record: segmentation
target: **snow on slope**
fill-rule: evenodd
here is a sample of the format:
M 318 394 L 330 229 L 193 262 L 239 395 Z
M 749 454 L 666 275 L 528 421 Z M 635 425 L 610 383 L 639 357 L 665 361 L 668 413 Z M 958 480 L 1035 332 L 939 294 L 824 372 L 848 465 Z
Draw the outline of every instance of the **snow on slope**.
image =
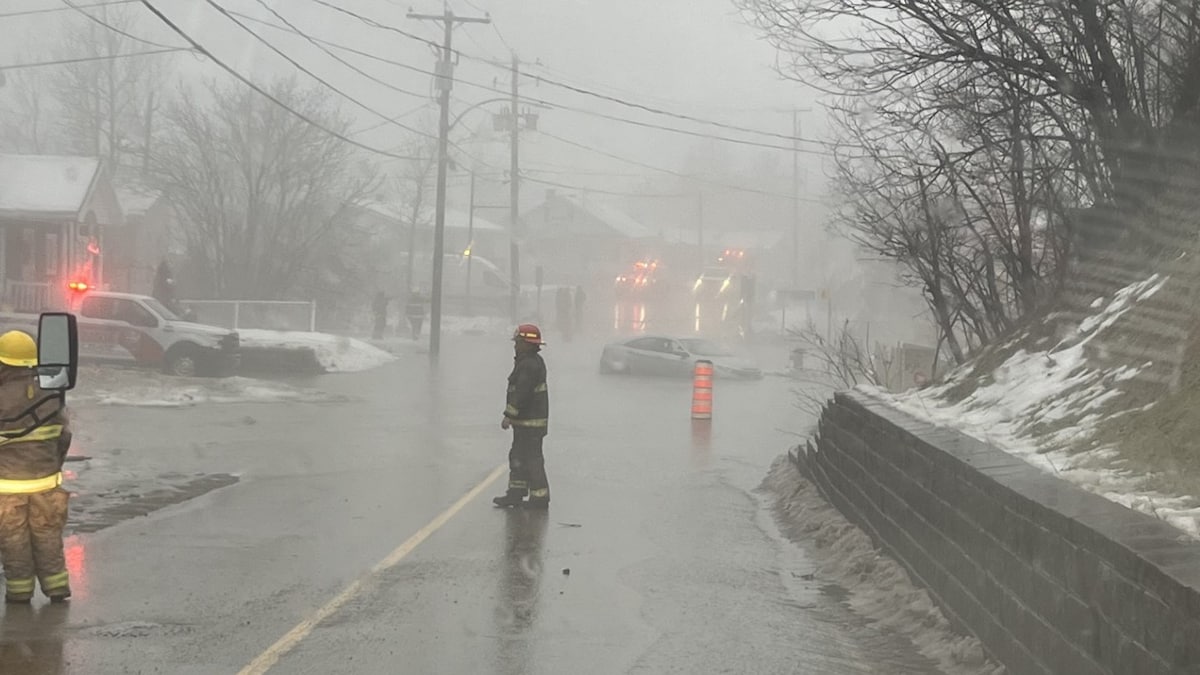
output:
M 1084 452 L 1066 451 L 1074 442 L 1091 437 L 1107 414 L 1103 406 L 1120 394 L 1114 385 L 1137 375 L 1141 368 L 1125 366 L 1109 369 L 1090 368 L 1084 356 L 1084 346 L 1106 330 L 1138 302 L 1146 300 L 1163 287 L 1168 279 L 1155 275 L 1119 290 L 1112 298 L 1099 298 L 1091 307 L 1098 312 L 1082 322 L 1075 333 L 1044 352 L 1017 351 L 967 397 L 957 403 L 946 397 L 970 373 L 969 367 L 958 370 L 945 385 L 895 394 L 867 386 L 860 388 L 893 401 L 903 411 L 941 426 L 954 428 L 1015 455 L 1040 468 L 1123 505 L 1160 517 L 1195 537 L 1200 537 L 1200 509 L 1195 498 L 1167 495 L 1140 489 L 1143 476 L 1120 469 L 1117 454 L 1111 447 Z M 1039 428 L 1050 432 L 1034 434 Z

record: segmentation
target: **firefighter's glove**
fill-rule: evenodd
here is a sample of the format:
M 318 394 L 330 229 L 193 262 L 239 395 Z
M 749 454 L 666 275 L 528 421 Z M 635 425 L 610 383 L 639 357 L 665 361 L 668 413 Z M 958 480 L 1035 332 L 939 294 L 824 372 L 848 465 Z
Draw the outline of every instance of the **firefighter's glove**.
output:
M 509 430 L 512 425 L 512 421 L 506 415 L 502 420 L 501 425 L 502 430 Z

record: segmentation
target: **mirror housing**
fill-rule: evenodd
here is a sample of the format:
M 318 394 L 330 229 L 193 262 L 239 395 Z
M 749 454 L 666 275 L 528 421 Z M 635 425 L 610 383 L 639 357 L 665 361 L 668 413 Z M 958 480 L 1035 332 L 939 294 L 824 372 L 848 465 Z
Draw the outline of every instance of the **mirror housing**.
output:
M 39 318 L 38 341 L 38 362 L 37 369 L 40 387 L 45 390 L 64 392 L 75 387 L 78 363 L 78 334 L 76 316 L 68 313 L 42 313 Z

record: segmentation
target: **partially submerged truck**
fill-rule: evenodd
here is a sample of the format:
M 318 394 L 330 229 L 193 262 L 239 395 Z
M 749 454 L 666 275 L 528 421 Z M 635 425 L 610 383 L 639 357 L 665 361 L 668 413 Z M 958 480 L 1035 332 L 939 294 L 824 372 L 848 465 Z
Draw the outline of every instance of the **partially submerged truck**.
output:
M 76 294 L 71 300 L 70 311 L 77 316 L 79 357 L 88 361 L 156 368 L 173 375 L 219 377 L 231 375 L 237 371 L 240 360 L 240 338 L 236 331 L 184 320 L 153 297 L 134 294 L 89 290 Z M 35 335 L 40 315 L 27 313 L 0 313 L 0 333 L 15 328 Z

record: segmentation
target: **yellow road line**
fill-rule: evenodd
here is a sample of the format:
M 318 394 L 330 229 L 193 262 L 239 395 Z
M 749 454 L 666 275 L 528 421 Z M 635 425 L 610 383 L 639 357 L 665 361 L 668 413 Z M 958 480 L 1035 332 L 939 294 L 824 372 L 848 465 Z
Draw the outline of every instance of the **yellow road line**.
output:
M 495 468 L 487 477 L 430 522 L 415 533 L 371 569 L 369 573 L 351 584 L 335 597 L 291 630 L 239 672 L 239 675 L 263 675 L 310 634 L 315 627 L 335 613 L 358 594 L 367 580 L 395 566 L 485 490 L 509 469 L 506 463 Z

